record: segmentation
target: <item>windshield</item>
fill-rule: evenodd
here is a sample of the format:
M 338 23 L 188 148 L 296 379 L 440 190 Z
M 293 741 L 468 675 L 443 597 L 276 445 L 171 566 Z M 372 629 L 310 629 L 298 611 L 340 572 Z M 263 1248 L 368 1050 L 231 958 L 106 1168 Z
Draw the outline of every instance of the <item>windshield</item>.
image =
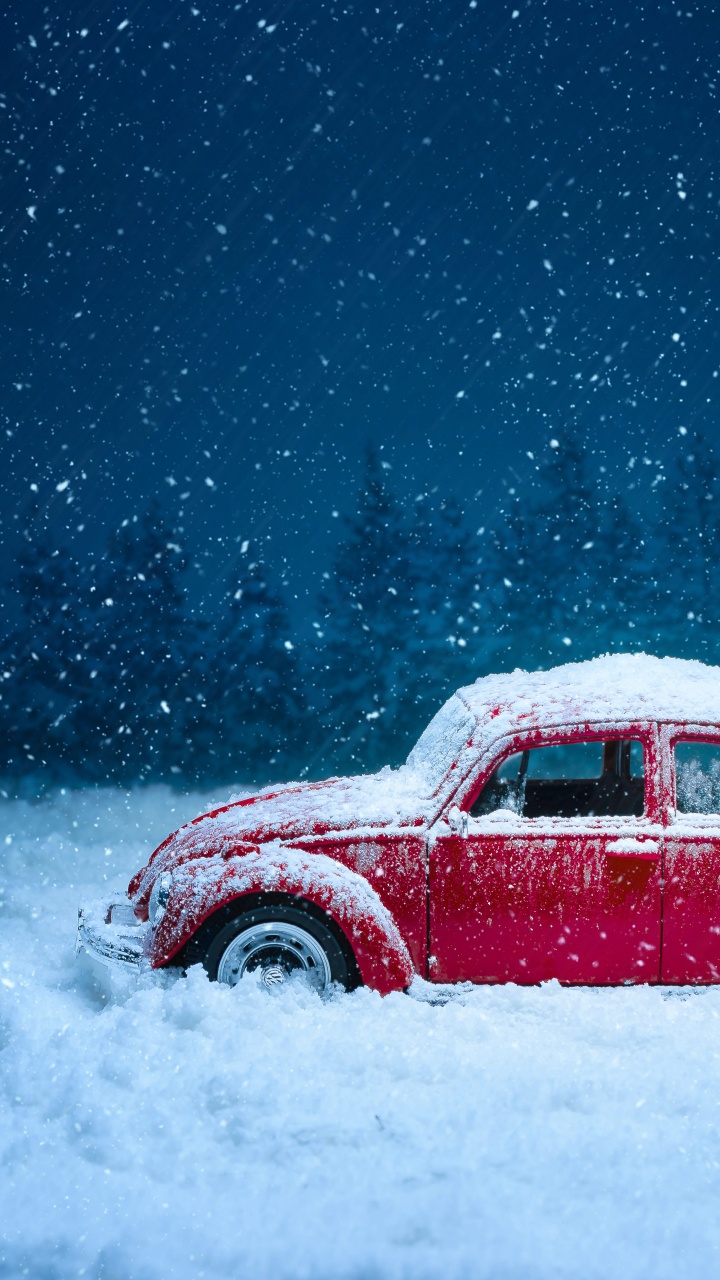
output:
M 427 786 L 428 794 L 432 794 L 438 789 L 453 763 L 458 760 L 471 738 L 476 725 L 475 718 L 454 694 L 433 718 L 408 756 L 407 765 L 415 772 L 421 775 Z

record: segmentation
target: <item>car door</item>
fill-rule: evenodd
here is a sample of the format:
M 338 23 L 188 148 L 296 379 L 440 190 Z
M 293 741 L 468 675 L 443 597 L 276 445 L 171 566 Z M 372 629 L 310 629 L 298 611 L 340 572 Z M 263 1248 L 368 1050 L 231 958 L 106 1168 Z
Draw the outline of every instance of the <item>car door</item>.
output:
M 720 981 L 720 729 L 700 726 L 672 726 L 662 733 L 668 767 L 668 823 L 665 844 L 665 887 L 664 896 L 662 978 L 666 983 L 715 983 Z
M 430 849 L 430 975 L 435 981 L 514 982 L 533 983 L 554 978 L 566 983 L 658 982 L 660 973 L 661 883 L 661 835 L 657 796 L 658 742 L 655 726 L 639 726 L 621 739 L 595 733 L 559 730 L 529 744 L 517 740 L 500 744 L 493 772 L 482 780 L 477 797 L 470 795 L 439 824 Z

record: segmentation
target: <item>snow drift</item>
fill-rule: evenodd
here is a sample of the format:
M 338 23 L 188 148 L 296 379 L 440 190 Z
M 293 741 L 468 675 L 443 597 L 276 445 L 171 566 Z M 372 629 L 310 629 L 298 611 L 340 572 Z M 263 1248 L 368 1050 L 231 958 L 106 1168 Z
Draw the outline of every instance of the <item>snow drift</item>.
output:
M 248 979 L 233 991 L 210 984 L 198 969 L 186 980 L 158 972 L 136 979 L 107 975 L 72 955 L 77 899 L 121 887 L 167 832 L 211 805 L 210 796 L 181 800 L 162 789 L 128 795 L 106 792 L 57 795 L 42 803 L 7 802 L 2 809 L 0 912 L 0 1276 L 60 1280 L 81 1275 L 98 1280 L 226 1280 L 230 1277 L 330 1280 L 530 1280 L 692 1277 L 714 1273 L 720 1254 L 720 990 L 536 988 L 435 989 L 416 982 L 412 995 L 381 998 L 367 989 L 324 1002 L 295 984 L 270 996 Z

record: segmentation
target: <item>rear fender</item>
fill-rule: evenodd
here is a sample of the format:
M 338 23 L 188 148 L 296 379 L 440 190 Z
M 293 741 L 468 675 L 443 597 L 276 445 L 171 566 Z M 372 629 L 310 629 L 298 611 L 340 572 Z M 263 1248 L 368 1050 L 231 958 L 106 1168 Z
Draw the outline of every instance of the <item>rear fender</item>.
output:
M 328 914 L 343 932 L 353 952 L 363 983 L 383 994 L 408 987 L 414 973 L 409 951 L 391 915 L 367 879 L 323 854 L 309 854 L 274 842 L 227 856 L 205 857 L 177 865 L 172 869 L 173 879 L 167 909 L 150 939 L 149 958 L 154 968 L 170 962 L 205 920 L 217 910 L 246 895 L 267 892 L 288 894 L 307 900 Z

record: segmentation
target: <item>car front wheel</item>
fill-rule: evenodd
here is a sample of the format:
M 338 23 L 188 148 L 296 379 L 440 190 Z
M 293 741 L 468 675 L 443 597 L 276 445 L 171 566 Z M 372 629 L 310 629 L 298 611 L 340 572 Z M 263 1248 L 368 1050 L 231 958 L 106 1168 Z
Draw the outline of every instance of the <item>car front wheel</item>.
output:
M 202 963 L 211 979 L 233 987 L 247 974 L 259 972 L 261 984 L 267 988 L 275 988 L 299 977 L 321 996 L 327 994 L 333 983 L 347 989 L 358 985 L 359 976 L 345 946 L 332 927 L 322 919 L 320 913 L 303 904 L 281 902 L 265 902 L 261 899 L 251 906 L 231 904 L 206 921 L 186 946 L 183 961 L 185 968 L 196 962 Z

